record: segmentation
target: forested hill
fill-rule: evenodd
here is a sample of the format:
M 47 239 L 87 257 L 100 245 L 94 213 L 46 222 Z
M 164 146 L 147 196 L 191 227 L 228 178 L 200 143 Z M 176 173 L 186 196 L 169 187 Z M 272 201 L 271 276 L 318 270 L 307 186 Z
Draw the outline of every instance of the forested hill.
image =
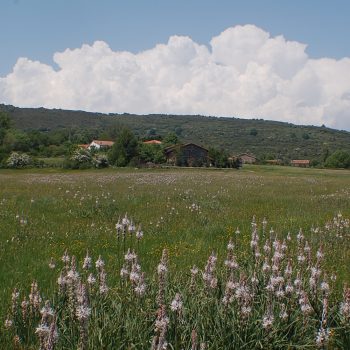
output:
M 223 118 L 183 115 L 146 115 L 93 113 L 80 111 L 72 111 L 57 109 L 33 108 L 21 108 L 5 105 L 0 105 L 0 111 L 6 111 L 13 122 L 15 127 L 22 130 L 33 130 L 50 131 L 62 129 L 68 129 L 73 132 L 78 129 L 93 129 L 98 134 L 107 134 L 109 129 L 117 130 L 123 126 L 127 126 L 140 137 L 164 136 L 170 132 L 175 132 L 182 142 L 194 142 L 207 147 L 223 148 L 235 154 L 243 152 L 250 152 L 260 157 L 268 158 L 311 159 L 319 159 L 337 150 L 343 150 L 350 151 L 350 132 L 336 130 L 325 127 L 305 126 L 299 126 L 294 124 L 256 119 Z

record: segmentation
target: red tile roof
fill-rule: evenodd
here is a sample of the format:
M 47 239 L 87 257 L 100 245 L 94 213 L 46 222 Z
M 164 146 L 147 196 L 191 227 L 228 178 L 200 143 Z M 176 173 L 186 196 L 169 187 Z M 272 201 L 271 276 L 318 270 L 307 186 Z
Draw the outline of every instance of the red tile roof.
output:
M 113 146 L 114 144 L 114 142 L 113 141 L 97 140 L 93 140 L 92 143 L 95 143 L 101 146 Z
M 149 141 L 145 141 L 142 143 L 147 144 L 162 144 L 162 142 L 158 140 L 147 140 Z
M 309 164 L 310 162 L 310 160 L 292 160 L 291 163 L 294 164 Z

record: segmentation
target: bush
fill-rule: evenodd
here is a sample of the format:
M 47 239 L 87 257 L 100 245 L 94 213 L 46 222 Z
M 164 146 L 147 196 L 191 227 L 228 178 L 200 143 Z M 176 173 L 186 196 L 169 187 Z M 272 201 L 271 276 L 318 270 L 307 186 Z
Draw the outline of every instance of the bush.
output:
M 91 167 L 92 165 L 92 156 L 89 150 L 80 148 L 79 148 L 75 150 L 74 150 L 72 155 L 71 156 L 68 160 L 64 162 L 64 167 L 66 168 L 79 169 L 86 169 Z
M 104 154 L 97 154 L 93 157 L 92 162 L 94 166 L 94 167 L 99 168 L 105 168 L 109 166 L 109 164 L 107 156 Z
M 330 168 L 350 168 L 350 153 L 345 151 L 339 150 L 338 150 L 328 157 L 325 163 L 325 167 Z
M 7 162 L 6 163 L 9 168 L 22 168 L 27 166 L 31 164 L 32 160 L 31 159 L 28 155 L 24 153 L 12 152 L 7 160 Z
M 255 128 L 253 128 L 251 129 L 249 134 L 253 136 L 255 136 L 259 133 L 258 132 Z

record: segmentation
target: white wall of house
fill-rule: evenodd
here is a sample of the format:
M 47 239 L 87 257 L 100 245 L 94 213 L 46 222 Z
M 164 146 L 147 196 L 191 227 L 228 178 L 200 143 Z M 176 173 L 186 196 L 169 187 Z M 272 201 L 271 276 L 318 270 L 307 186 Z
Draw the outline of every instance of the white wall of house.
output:
M 89 150 L 93 148 L 97 149 L 98 150 L 102 147 L 98 144 L 94 142 L 91 142 L 89 146 L 88 147 Z

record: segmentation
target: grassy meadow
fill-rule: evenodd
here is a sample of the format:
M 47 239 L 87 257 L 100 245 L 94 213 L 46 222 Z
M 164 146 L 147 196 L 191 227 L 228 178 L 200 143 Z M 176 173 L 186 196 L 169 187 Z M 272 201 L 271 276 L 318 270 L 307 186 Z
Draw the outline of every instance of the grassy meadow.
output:
M 161 259 L 163 248 L 167 249 L 169 262 L 167 278 L 178 282 L 171 282 L 165 298 L 169 304 L 177 291 L 184 289 L 191 279 L 191 266 L 196 265 L 200 271 L 204 270 L 209 256 L 214 251 L 221 267 L 227 254 L 227 244 L 232 238 L 238 262 L 243 266 L 250 258 L 249 254 L 252 237 L 252 220 L 254 215 L 262 246 L 267 238 L 284 240 L 289 232 L 292 238 L 291 246 L 297 250 L 296 238 L 301 228 L 314 253 L 322 244 L 325 257 L 324 264 L 329 276 L 336 275 L 332 284 L 336 298 L 341 298 L 343 283 L 350 283 L 350 249 L 349 236 L 336 237 L 336 228 L 327 232 L 325 225 L 341 212 L 343 218 L 350 218 L 350 172 L 283 167 L 245 166 L 242 170 L 188 169 L 122 169 L 67 171 L 54 169 L 34 170 L 0 170 L 0 348 L 13 348 L 13 333 L 5 329 L 4 322 L 11 308 L 11 294 L 14 288 L 28 296 L 33 279 L 37 281 L 43 301 L 49 299 L 58 305 L 60 299 L 53 291 L 57 286 L 57 278 L 64 265 L 60 259 L 65 251 L 75 258 L 80 267 L 87 250 L 95 262 L 100 254 L 104 261 L 108 286 L 115 299 L 122 298 L 120 271 L 128 247 L 136 250 L 149 286 L 158 286 L 157 265 Z M 106 326 L 110 336 L 96 335 L 96 340 L 88 340 L 91 349 L 139 349 L 150 348 L 156 319 L 157 304 L 152 304 L 156 294 L 153 290 L 135 309 L 153 311 L 143 316 L 148 321 L 140 329 L 135 323 L 128 326 L 137 333 L 146 335 L 135 340 L 127 333 L 118 337 Z M 180 324 L 168 332 L 169 349 L 197 349 L 193 339 L 195 334 L 204 344 L 201 348 L 224 349 L 225 345 L 215 343 L 215 334 L 205 335 L 204 322 L 194 321 L 188 329 L 176 316 L 170 316 L 170 323 Z M 116 223 L 126 215 L 137 225 L 141 225 L 144 236 L 140 241 L 127 233 L 124 240 L 116 235 Z M 65 340 L 56 344 L 59 349 L 77 348 L 86 349 L 78 338 L 85 325 L 80 324 L 69 343 L 69 336 L 63 331 L 58 331 Z M 274 345 L 270 337 L 261 333 L 261 345 L 270 344 L 270 348 L 283 348 L 297 340 L 286 340 L 280 335 L 275 335 L 281 343 Z M 18 341 L 17 348 L 39 348 L 34 334 Z M 297 348 L 314 348 L 310 345 L 317 334 L 310 333 L 308 341 Z M 104 310 L 116 308 L 107 299 L 102 302 Z M 243 343 L 248 344 L 250 331 L 246 329 Z M 208 325 L 208 329 L 227 329 L 220 325 Z M 50 258 L 56 263 L 54 269 L 49 268 Z M 130 303 L 134 299 L 129 295 L 124 298 Z M 98 322 L 98 315 L 92 314 L 92 318 Z M 256 348 L 258 343 L 251 343 L 250 348 Z M 94 308 L 91 297 L 90 305 L 93 314 Z M 41 316 L 35 316 L 39 324 Z M 199 325 L 194 334 L 194 325 Z M 150 340 L 145 347 L 145 338 Z

